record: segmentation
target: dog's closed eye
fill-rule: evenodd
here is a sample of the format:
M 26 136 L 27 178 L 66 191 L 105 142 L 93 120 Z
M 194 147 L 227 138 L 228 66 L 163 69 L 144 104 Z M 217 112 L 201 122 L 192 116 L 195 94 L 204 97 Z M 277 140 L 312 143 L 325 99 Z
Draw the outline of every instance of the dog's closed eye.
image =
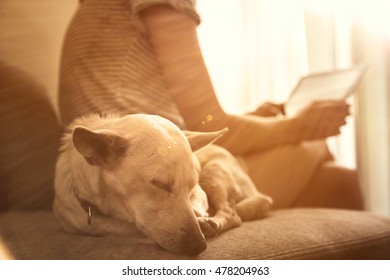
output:
M 156 179 L 153 179 L 150 183 L 168 192 L 172 192 L 173 191 L 174 181 L 173 179 L 171 180 L 164 181 Z

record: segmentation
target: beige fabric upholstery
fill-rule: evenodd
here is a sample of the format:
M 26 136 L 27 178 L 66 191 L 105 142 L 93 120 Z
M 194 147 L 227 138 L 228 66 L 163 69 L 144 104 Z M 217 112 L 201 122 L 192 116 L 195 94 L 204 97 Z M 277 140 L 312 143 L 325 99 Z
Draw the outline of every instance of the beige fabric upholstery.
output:
M 208 240 L 208 249 L 194 259 L 390 259 L 390 219 L 362 212 L 318 209 L 297 209 L 273 212 L 269 218 L 259 221 L 246 223 L 242 226 L 227 232 L 215 238 Z M 8 212 L 0 215 L 0 233 L 13 258 L 20 259 L 186 259 L 190 257 L 175 255 L 162 250 L 145 238 L 117 237 L 94 237 L 69 234 L 62 231 L 57 224 L 52 214 L 48 212 Z
M 58 148 L 58 142 L 60 135 L 59 129 L 54 111 L 48 99 L 44 88 L 28 75 L 17 68 L 0 61 L 0 126 L 1 130 L 0 143 L 0 211 L 7 209 L 21 210 L 30 209 L 50 209 L 53 196 L 53 180 L 54 166 Z

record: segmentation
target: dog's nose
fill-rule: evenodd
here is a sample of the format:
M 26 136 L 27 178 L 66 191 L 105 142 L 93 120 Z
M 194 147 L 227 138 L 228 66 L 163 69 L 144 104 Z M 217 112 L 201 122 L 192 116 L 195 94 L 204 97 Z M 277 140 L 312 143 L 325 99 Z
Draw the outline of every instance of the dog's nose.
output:
M 181 246 L 180 246 L 182 255 L 183 254 L 190 255 L 195 255 L 199 254 L 204 251 L 207 247 L 207 244 L 202 234 L 199 232 L 200 233 L 195 233 L 185 234 L 181 241 Z M 186 231 L 181 231 L 184 232 Z
M 197 255 L 203 252 L 207 247 L 206 241 L 204 240 L 199 241 L 197 240 L 185 240 L 182 249 L 182 253 L 186 255 Z

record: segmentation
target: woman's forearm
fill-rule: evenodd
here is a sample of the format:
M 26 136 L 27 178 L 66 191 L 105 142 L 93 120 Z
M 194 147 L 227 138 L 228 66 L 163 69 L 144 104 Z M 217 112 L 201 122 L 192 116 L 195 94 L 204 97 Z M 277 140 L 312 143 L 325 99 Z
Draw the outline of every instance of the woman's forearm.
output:
M 225 126 L 229 128 L 229 132 L 223 137 L 219 139 L 218 144 L 226 148 L 234 154 L 247 154 L 267 149 L 285 145 L 297 144 L 300 140 L 298 131 L 294 129 L 294 125 L 291 119 L 270 120 L 263 118 L 244 116 L 227 115 L 225 119 L 219 124 L 210 122 L 205 125 L 205 130 L 215 130 Z

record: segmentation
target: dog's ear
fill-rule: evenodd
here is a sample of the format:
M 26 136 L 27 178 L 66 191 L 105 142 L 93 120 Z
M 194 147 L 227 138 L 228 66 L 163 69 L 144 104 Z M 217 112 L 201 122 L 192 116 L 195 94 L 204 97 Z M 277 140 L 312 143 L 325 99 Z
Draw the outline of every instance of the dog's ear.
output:
M 225 134 L 228 130 L 228 128 L 221 129 L 223 130 L 212 132 L 201 132 L 183 131 L 188 140 L 192 150 L 194 152 L 198 150 L 207 145 L 212 143 Z
M 128 146 L 128 141 L 124 138 L 120 137 L 109 130 L 97 130 L 93 131 L 88 129 L 84 127 L 79 126 L 74 128 L 72 136 L 73 145 L 79 153 L 83 155 L 86 160 L 89 164 L 94 165 L 100 166 L 107 165 L 111 163 L 120 157 L 125 151 Z

